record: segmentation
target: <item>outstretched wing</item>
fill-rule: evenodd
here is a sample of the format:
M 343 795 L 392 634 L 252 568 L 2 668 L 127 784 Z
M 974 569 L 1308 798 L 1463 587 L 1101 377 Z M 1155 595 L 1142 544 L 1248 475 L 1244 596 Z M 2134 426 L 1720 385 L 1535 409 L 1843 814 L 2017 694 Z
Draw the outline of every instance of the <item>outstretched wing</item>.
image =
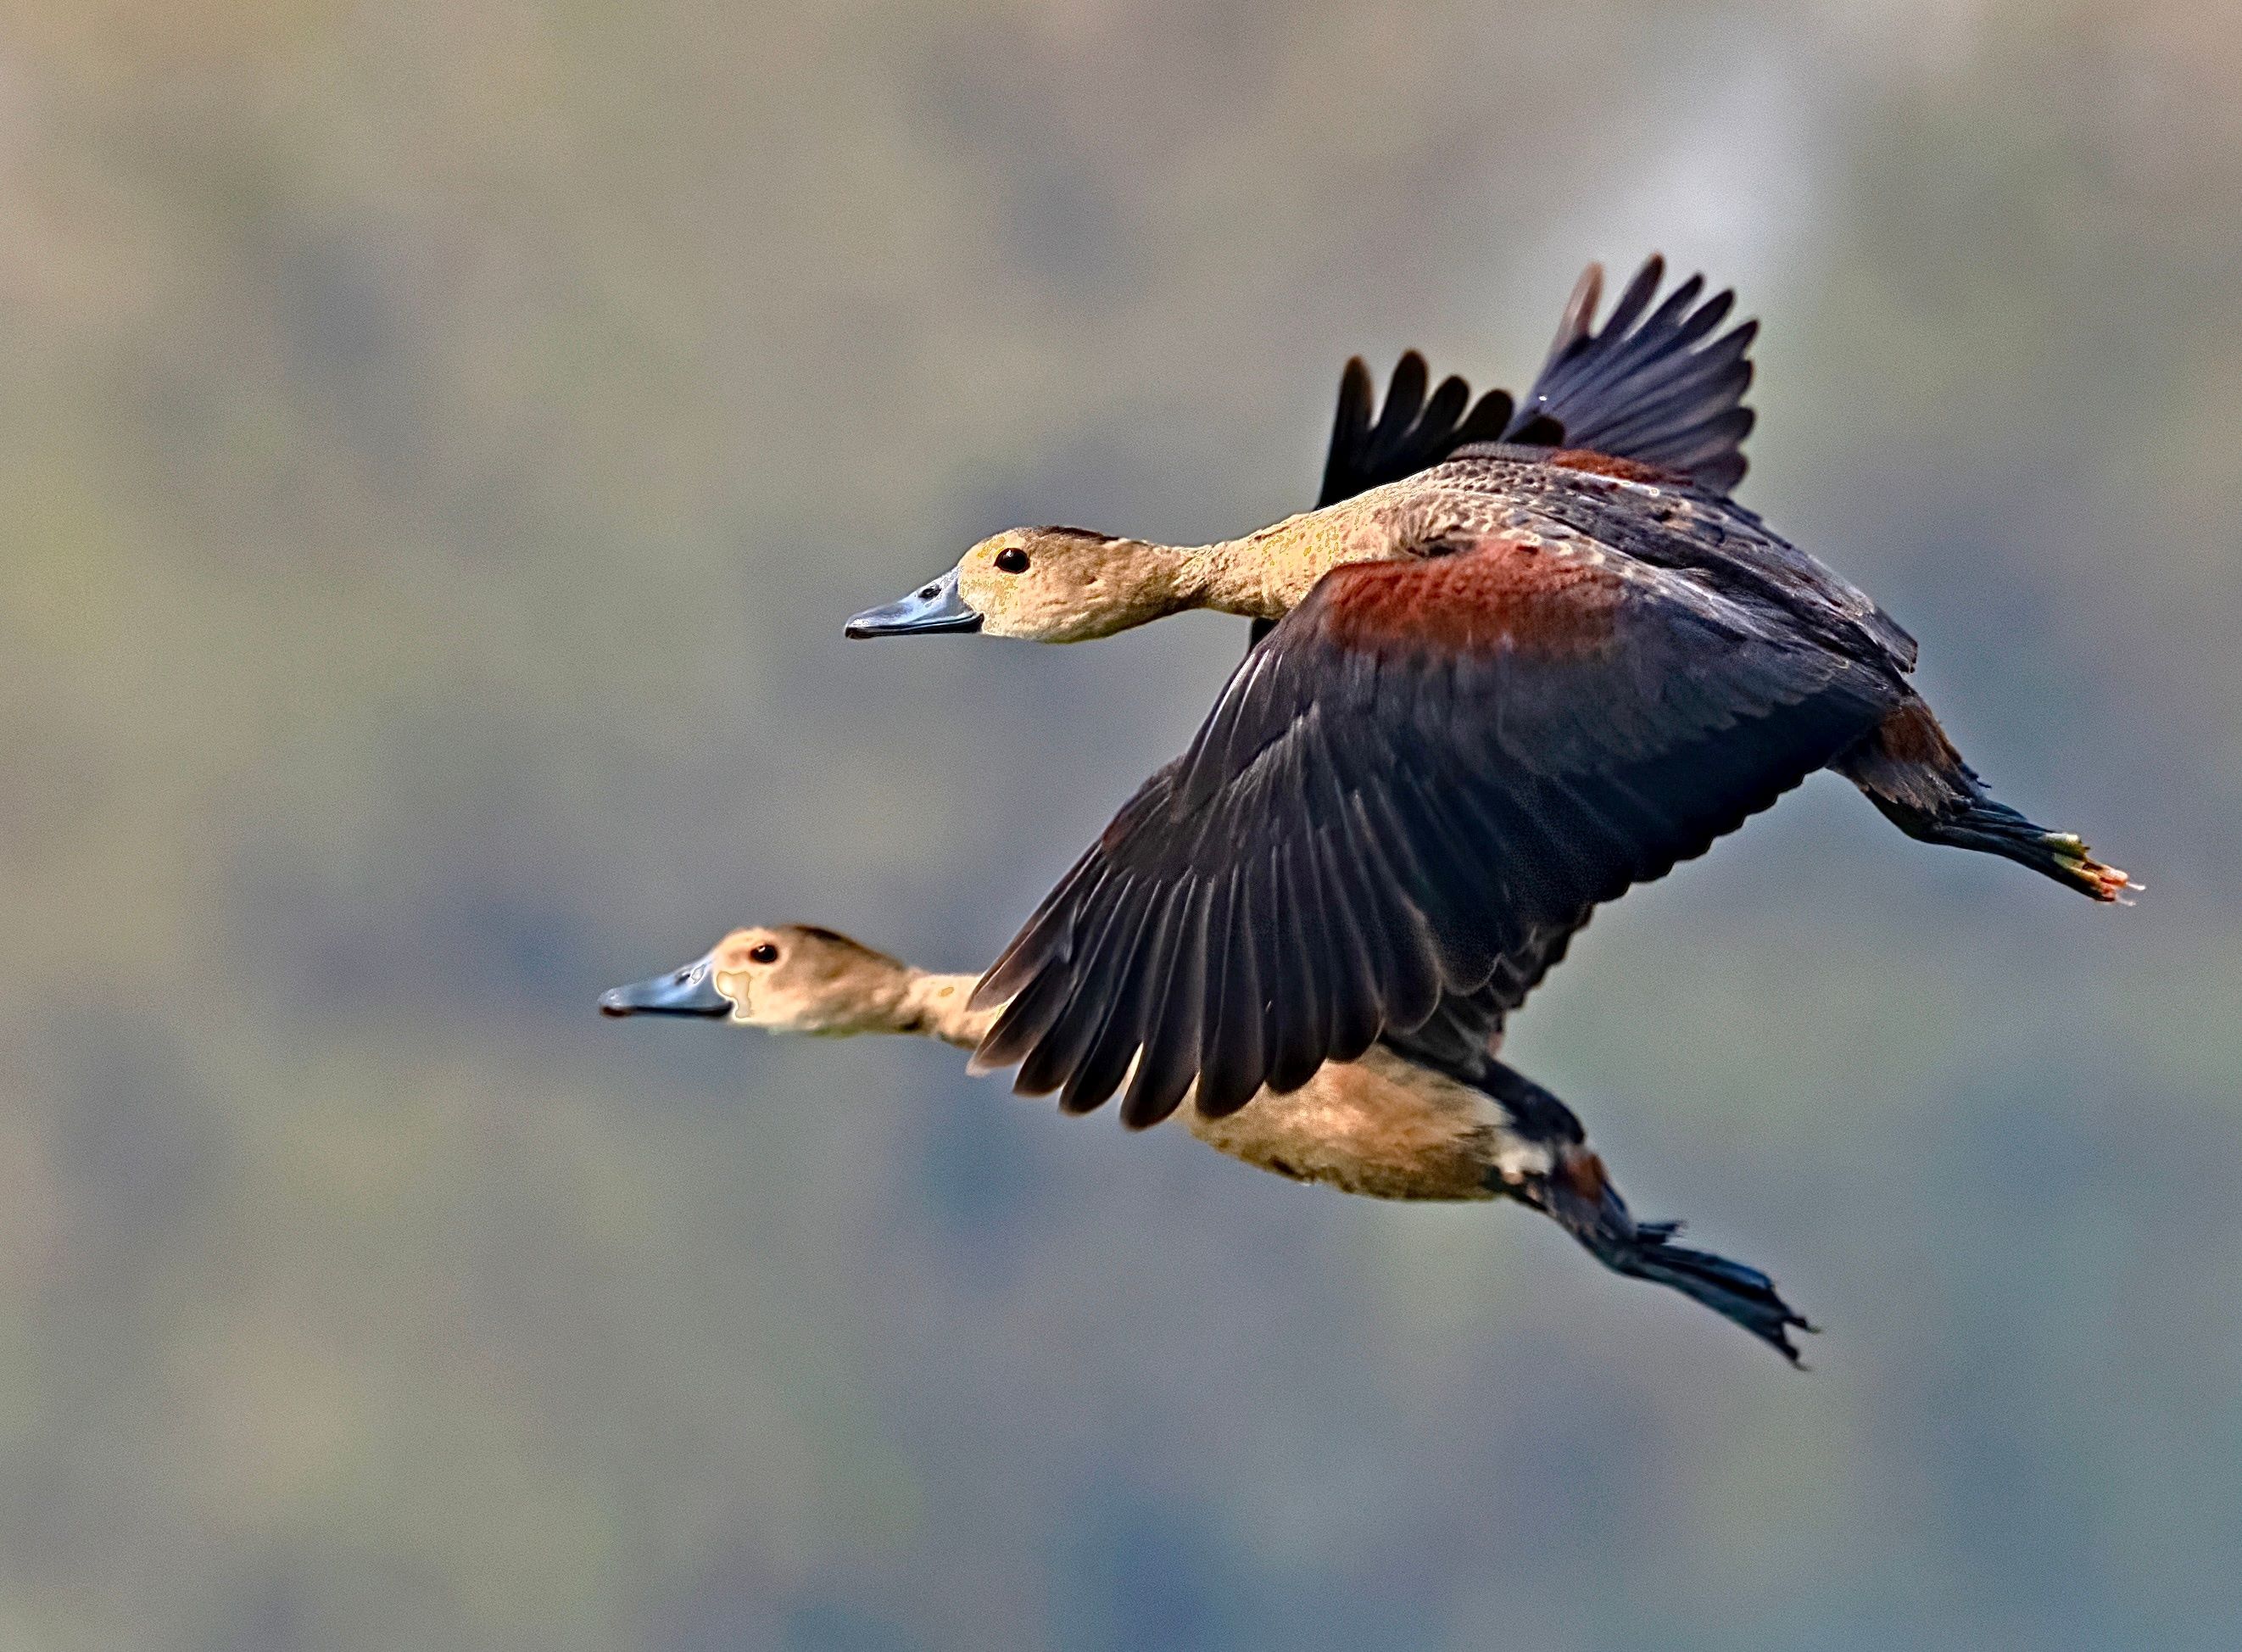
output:
M 1758 323 L 1749 320 L 1713 337 L 1735 304 L 1732 289 L 1700 302 L 1705 284 L 1702 275 L 1689 276 L 1653 310 L 1649 308 L 1665 273 L 1662 258 L 1653 255 L 1633 279 L 1600 331 L 1593 327 L 1602 285 L 1602 267 L 1591 264 L 1578 282 L 1541 373 L 1500 439 L 1510 443 L 1577 448 L 1682 473 L 1715 495 L 1732 492 L 1748 467 L 1741 447 L 1756 417 L 1742 400 L 1754 376 L 1749 353 Z
M 1591 263 L 1576 283 L 1540 373 L 1521 404 L 1498 389 L 1473 400 L 1467 382 L 1451 375 L 1428 395 L 1429 369 L 1419 352 L 1406 352 L 1393 371 L 1383 406 L 1374 409 L 1374 384 L 1361 358 L 1350 359 L 1343 373 L 1317 509 L 1431 467 L 1472 445 L 1487 442 L 1581 449 L 1685 473 L 1710 493 L 1729 493 L 1746 471 L 1741 447 L 1755 418 L 1742 401 L 1754 376 L 1749 353 L 1758 324 L 1749 320 L 1713 337 L 1735 305 L 1733 289 L 1702 300 L 1704 277 L 1694 273 L 1651 310 L 1666 271 L 1663 258 L 1654 254 L 1641 265 L 1601 329 L 1594 325 L 1603 286 L 1603 266 Z
M 1315 506 L 1319 509 L 1437 465 L 1462 446 L 1500 439 L 1514 412 L 1509 393 L 1493 390 L 1472 402 L 1469 385 L 1459 376 L 1449 376 L 1428 396 L 1429 371 L 1423 356 L 1413 349 L 1400 357 L 1389 380 L 1385 400 L 1373 422 L 1373 380 L 1360 357 L 1351 359 L 1343 372 L 1322 484 Z
M 1494 536 L 1451 556 L 1347 565 L 1332 570 L 1238 668 L 1187 753 L 1149 780 L 1045 901 L 976 990 L 977 1004 L 1010 1001 L 975 1057 L 982 1069 L 1020 1064 L 1016 1087 L 1086 1111 L 1111 1098 L 1136 1064 L 1122 1117 L 1140 1126 L 1171 1113 L 1196 1078 L 1203 1111 L 1233 1111 L 1262 1087 L 1296 1089 L 1326 1059 L 1354 1059 L 1381 1035 L 1422 1029 L 1444 1004 L 1525 970 L 1591 907 L 1701 851 L 1872 728 L 1899 695 L 1887 673 L 1798 636 L 1780 610 L 1720 594 L 1684 571 L 1655 568 L 1586 543 L 1546 547 Z
M 1711 339 L 1735 304 L 1731 289 L 1698 304 L 1705 279 L 1694 274 L 1646 317 L 1665 273 L 1662 257 L 1646 259 L 1601 330 L 1594 326 L 1605 275 L 1600 263 L 1587 266 L 1569 299 L 1542 369 L 1521 405 L 1499 389 L 1472 400 L 1468 382 L 1452 374 L 1427 396 L 1430 372 L 1421 354 L 1406 351 L 1393 369 L 1382 407 L 1376 406 L 1373 379 L 1361 358 L 1349 359 L 1342 376 L 1317 509 L 1412 475 L 1482 444 L 1575 448 L 1682 472 L 1712 494 L 1730 493 L 1746 471 L 1742 446 L 1756 417 L 1742 401 L 1755 373 L 1748 354 L 1758 326 L 1750 320 Z M 1275 622 L 1253 621 L 1251 642 L 1258 645 Z

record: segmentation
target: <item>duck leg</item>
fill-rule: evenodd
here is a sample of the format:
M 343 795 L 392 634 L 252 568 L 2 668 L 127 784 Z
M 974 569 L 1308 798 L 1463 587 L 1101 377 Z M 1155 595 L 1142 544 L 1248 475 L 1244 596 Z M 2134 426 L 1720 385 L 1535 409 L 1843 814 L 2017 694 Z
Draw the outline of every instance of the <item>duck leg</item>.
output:
M 1796 1367 L 1802 1364 L 1789 1333 L 1816 1329 L 1780 1296 L 1772 1280 L 1762 1272 L 1713 1253 L 1675 1245 L 1680 1222 L 1637 1222 L 1609 1179 L 1600 1157 L 1587 1145 L 1580 1121 L 1553 1094 L 1498 1062 L 1480 1085 L 1501 1104 L 1537 1152 L 1499 1153 L 1487 1178 L 1488 1186 L 1543 1212 L 1566 1229 L 1601 1263 L 1616 1273 L 1666 1286 L 1713 1309 L 1777 1350 Z
M 2117 901 L 2130 885 L 2126 874 L 2098 862 L 2078 835 L 2049 830 L 1990 797 L 1923 701 L 1911 695 L 1832 766 L 1855 783 L 1903 831 L 1920 841 L 1992 854 L 2012 860 L 2100 902 Z

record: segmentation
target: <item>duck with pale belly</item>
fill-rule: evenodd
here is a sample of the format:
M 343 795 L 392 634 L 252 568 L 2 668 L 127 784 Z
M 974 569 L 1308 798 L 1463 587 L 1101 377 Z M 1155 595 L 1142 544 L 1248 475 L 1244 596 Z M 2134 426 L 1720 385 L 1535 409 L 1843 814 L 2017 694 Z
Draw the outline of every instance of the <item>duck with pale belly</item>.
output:
M 1381 1047 L 1353 1062 L 1325 1064 L 1300 1087 L 1281 1095 L 1264 1092 L 1242 1109 L 1216 1118 L 1188 1105 L 1180 1111 L 1185 1129 L 1220 1152 L 1282 1176 L 1379 1199 L 1451 1201 L 1510 1199 L 1551 1217 L 1608 1268 L 1669 1286 L 1721 1313 L 1796 1362 L 1790 1331 L 1809 1328 L 1761 1272 L 1673 1242 L 1679 1224 L 1635 1222 L 1573 1113 L 1553 1096 L 1491 1058 L 1480 1080 L 1467 1084 Z M 609 1016 L 658 1015 L 720 1019 L 779 1032 L 842 1037 L 880 1033 L 922 1037 L 970 1050 L 985 1036 L 997 1011 L 970 1007 L 974 976 L 923 972 L 828 928 L 791 924 L 735 930 L 695 963 L 603 995 L 600 1008 Z
M 1376 1198 L 1514 1200 L 1553 1218 L 1609 1268 L 1668 1286 L 1712 1307 L 1796 1360 L 1790 1332 L 1807 1327 L 1758 1271 L 1674 1244 L 1675 1225 L 1635 1222 L 1568 1108 L 1497 1058 L 1504 1024 L 1600 903 L 1697 854 L 1818 768 L 1834 767 L 1913 837 L 2002 856 L 2104 903 L 2131 886 L 2072 835 L 2047 831 L 1993 800 L 1906 682 L 1916 646 L 1873 602 L 1728 498 L 1743 473 L 1753 323 L 1719 332 L 1732 302 L 1692 278 L 1653 309 L 1663 268 L 1654 258 L 1597 328 L 1601 274 L 1592 266 L 1574 292 L 1544 368 L 1523 402 L 1430 376 L 1414 352 L 1397 366 L 1380 409 L 1359 360 L 1346 369 L 1318 508 L 1232 541 L 1175 547 L 1068 528 L 1015 529 L 988 539 L 915 595 L 852 620 L 850 636 L 973 633 L 1052 641 L 1087 641 L 1198 607 L 1250 617 L 1253 644 L 1187 753 L 1146 782 L 983 977 L 925 974 L 829 930 L 799 925 L 737 930 L 694 964 L 604 996 L 607 1014 L 703 1016 L 801 1033 L 912 1033 L 971 1050 L 977 1070 L 1018 1066 L 1015 1088 L 1086 1113 L 1123 1091 L 1122 1120 L 1141 1129 L 1173 1115 L 1216 1149 L 1276 1173 Z

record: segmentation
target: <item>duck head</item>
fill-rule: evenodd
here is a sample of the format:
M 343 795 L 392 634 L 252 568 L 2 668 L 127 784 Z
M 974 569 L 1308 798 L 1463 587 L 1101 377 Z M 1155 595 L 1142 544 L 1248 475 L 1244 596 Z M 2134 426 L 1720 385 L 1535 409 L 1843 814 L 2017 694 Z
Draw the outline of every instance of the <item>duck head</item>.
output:
M 991 635 L 1050 642 L 1068 642 L 1104 637 L 1198 604 L 1190 587 L 1190 554 L 1183 549 L 1111 537 L 1084 529 L 1046 527 L 1010 529 L 976 544 L 954 567 L 899 601 L 858 614 L 847 623 L 845 635 L 853 638 L 977 631 Z
M 601 1013 L 615 1017 L 650 1014 L 721 1017 L 775 1031 L 842 1035 L 890 1030 L 910 975 L 906 965 L 837 932 L 809 924 L 736 929 L 697 961 L 650 979 L 609 991 L 599 1000 Z

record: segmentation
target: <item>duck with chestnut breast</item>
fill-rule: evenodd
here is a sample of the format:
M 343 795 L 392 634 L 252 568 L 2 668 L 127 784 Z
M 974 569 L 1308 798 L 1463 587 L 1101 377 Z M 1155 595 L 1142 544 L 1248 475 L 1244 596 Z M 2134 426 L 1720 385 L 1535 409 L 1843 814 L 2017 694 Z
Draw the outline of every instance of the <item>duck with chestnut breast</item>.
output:
M 1535 970 L 1595 906 L 1698 854 L 1818 769 L 1836 768 L 1911 836 L 2010 858 L 2101 902 L 2130 886 L 2072 834 L 2049 831 L 1990 798 L 1907 679 L 1916 646 L 1872 601 L 1728 497 L 1742 468 L 1742 328 L 1712 339 L 1730 304 L 1692 278 L 1653 308 L 1663 267 L 1652 259 L 1597 329 L 1597 272 L 1585 278 L 1534 389 L 1498 440 L 1456 447 L 1430 466 L 1233 541 L 1179 547 L 1066 529 L 1015 529 L 984 541 L 919 595 L 851 621 L 852 636 L 961 630 L 1057 642 L 1101 637 L 1175 613 L 1208 607 L 1271 624 L 1232 677 L 1187 752 L 1149 779 L 1045 900 L 978 985 L 977 1003 L 1006 1005 L 976 1051 L 979 1067 L 1020 1066 L 1016 1087 L 1087 1111 L 1128 1083 L 1124 1120 L 1152 1124 L 1190 1094 L 1217 1117 L 1384 1043 L 1408 1057 L 1446 1000 Z
M 1635 1222 L 1573 1113 L 1556 1098 L 1490 1057 L 1482 1078 L 1470 1084 L 1379 1046 L 1353 1062 L 1326 1064 L 1292 1092 L 1256 1096 L 1249 1106 L 1218 1118 L 1190 1106 L 1181 1111 L 1188 1132 L 1223 1153 L 1285 1177 L 1380 1199 L 1440 1201 L 1510 1199 L 1552 1218 L 1609 1269 L 1672 1287 L 1730 1319 L 1797 1363 L 1791 1332 L 1809 1328 L 1757 1270 L 1674 1243 L 1679 1224 Z M 922 971 L 828 928 L 791 924 L 737 929 L 694 964 L 602 995 L 600 1009 L 608 1016 L 663 1015 L 722 1018 L 775 1031 L 839 1036 L 879 1033 L 916 1035 L 971 1050 L 986 1036 L 997 1011 L 970 1006 L 975 977 Z

